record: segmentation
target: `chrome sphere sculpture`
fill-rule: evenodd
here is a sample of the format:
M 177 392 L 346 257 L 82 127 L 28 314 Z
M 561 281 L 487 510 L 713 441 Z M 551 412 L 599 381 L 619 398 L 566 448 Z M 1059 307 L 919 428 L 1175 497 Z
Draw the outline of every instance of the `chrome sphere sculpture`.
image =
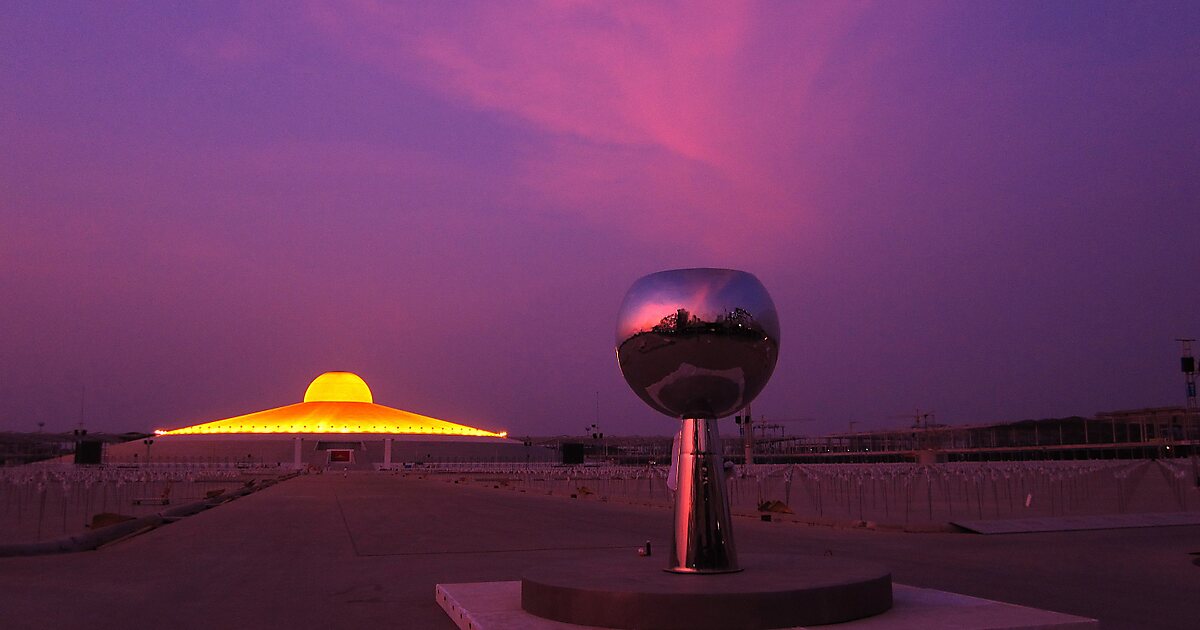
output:
M 776 309 L 767 291 L 754 275 L 736 270 L 699 268 L 664 271 L 638 279 L 626 294 L 618 316 L 616 347 L 618 362 L 626 381 L 639 397 L 657 411 L 682 420 L 673 534 L 668 571 L 683 573 L 722 573 L 739 571 L 731 528 L 717 420 L 747 406 L 763 390 L 776 365 L 779 343 L 779 325 Z

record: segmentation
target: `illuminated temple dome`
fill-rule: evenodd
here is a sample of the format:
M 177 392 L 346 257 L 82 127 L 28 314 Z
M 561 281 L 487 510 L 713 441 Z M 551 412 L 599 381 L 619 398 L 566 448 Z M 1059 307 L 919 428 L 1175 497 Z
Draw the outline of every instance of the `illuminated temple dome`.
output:
M 323 373 L 310 383 L 304 395 L 303 402 L 351 402 L 374 403 L 371 391 L 364 380 L 357 375 L 349 372 L 336 371 Z
M 518 462 L 541 461 L 554 454 L 532 447 L 530 443 L 508 439 L 506 433 L 486 430 L 376 404 L 371 389 L 361 377 L 349 372 L 324 372 L 309 384 L 302 402 L 190 426 L 156 431 L 153 439 L 113 445 L 104 451 L 104 460 L 111 463 L 207 463 L 243 466 L 291 467 L 296 468 L 334 466 L 348 468 L 388 470 L 448 462 Z
M 488 431 L 376 404 L 367 383 L 357 375 L 349 372 L 327 372 L 314 379 L 305 392 L 303 402 L 178 429 L 155 431 L 159 435 L 268 434 L 378 434 L 404 435 L 448 435 L 504 438 L 506 433 Z

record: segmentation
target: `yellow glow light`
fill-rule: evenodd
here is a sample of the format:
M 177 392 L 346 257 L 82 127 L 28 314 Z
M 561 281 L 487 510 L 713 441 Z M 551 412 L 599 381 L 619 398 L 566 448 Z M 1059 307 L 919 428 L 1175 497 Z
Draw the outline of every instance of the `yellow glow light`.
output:
M 349 372 L 334 371 L 322 374 L 312 381 L 308 387 L 303 398 L 304 402 L 350 402 L 373 403 L 372 393 L 363 379 L 357 375 Z

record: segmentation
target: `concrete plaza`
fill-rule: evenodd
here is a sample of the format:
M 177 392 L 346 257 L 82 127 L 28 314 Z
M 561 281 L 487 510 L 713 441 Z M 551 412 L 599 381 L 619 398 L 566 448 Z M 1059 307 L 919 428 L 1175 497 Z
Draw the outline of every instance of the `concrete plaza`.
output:
M 454 627 L 434 601 L 435 584 L 515 580 L 524 568 L 541 563 L 582 562 L 608 554 L 631 554 L 648 539 L 661 550 L 669 535 L 670 511 L 664 508 L 522 493 L 510 486 L 452 483 L 460 477 L 353 472 L 302 476 L 94 552 L 36 557 L 0 558 L 0 608 L 4 628 L 314 628 L 347 627 L 449 629 Z M 828 555 L 876 560 L 893 568 L 893 581 L 1100 619 L 1104 628 L 1191 628 L 1200 616 L 1200 572 L 1191 553 L 1200 551 L 1200 526 L 1166 527 L 985 536 L 969 534 L 895 532 L 829 528 L 738 518 L 735 522 L 740 551 Z M 658 554 L 644 561 L 657 566 L 665 560 Z

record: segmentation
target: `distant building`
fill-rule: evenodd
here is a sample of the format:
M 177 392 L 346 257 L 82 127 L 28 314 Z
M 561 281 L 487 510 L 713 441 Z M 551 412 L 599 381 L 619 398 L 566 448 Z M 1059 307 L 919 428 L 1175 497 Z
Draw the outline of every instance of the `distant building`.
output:
M 760 440 L 755 451 L 762 453 L 765 461 L 942 461 L 1016 459 L 1077 459 L 1186 456 L 1200 450 L 1200 417 L 1189 419 L 1184 407 L 1157 407 L 1099 413 L 1090 418 L 1078 416 L 971 425 L 920 425 L 907 428 L 830 434 L 818 437 L 800 436 Z
M 1168 440 L 1200 440 L 1200 429 L 1190 423 L 1186 408 L 1175 406 L 1104 412 L 1097 414 L 1096 419 L 1101 422 L 1110 422 L 1114 428 L 1120 426 L 1128 441 L 1161 439 Z M 1200 418 L 1193 418 L 1192 422 L 1199 422 Z
M 13 466 L 56 457 L 70 453 L 70 439 L 58 434 L 34 433 L 2 432 L 0 436 L 0 466 Z
M 100 433 L 89 434 L 85 431 L 64 433 L 28 432 L 0 432 L 0 466 L 11 466 L 27 464 L 72 455 L 81 441 L 94 442 L 103 445 L 112 445 L 148 437 L 148 435 L 139 433 L 108 434 Z

